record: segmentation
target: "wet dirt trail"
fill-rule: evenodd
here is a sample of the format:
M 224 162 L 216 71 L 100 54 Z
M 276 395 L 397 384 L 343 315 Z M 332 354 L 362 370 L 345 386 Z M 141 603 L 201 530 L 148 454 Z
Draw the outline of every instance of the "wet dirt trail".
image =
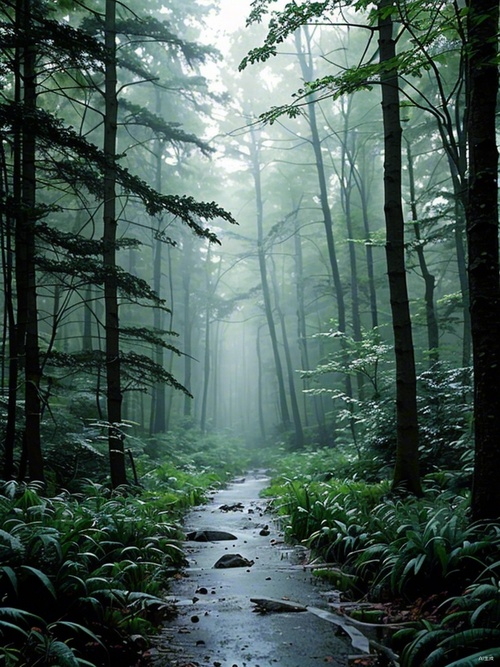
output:
M 350 638 L 334 624 L 317 615 L 331 616 L 322 586 L 312 581 L 311 572 L 299 563 L 303 550 L 284 545 L 271 516 L 264 513 L 266 501 L 259 498 L 259 493 L 269 482 L 264 475 L 252 474 L 216 493 L 208 504 L 194 509 L 186 516 L 185 529 L 191 539 L 184 546 L 190 564 L 183 577 L 172 584 L 171 594 L 177 602 L 179 613 L 176 619 L 166 624 L 152 652 L 154 667 L 316 667 L 327 664 L 337 667 L 346 667 L 349 663 L 348 656 L 360 652 L 353 649 Z M 311 608 L 316 611 L 271 610 L 266 613 L 256 612 L 256 605 L 252 600 L 269 598 Z M 205 530 L 230 532 L 236 539 L 199 542 L 194 540 Z M 249 562 L 240 567 L 220 568 L 214 566 L 218 559 L 237 553 Z

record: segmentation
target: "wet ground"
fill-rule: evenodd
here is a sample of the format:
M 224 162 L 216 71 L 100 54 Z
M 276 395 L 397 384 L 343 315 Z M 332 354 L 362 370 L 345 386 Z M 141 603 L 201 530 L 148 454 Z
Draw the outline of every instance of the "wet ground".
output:
M 259 494 L 269 481 L 262 475 L 251 475 L 216 493 L 208 505 L 196 508 L 186 516 L 185 526 L 186 532 L 207 530 L 228 531 L 238 539 L 228 541 L 206 542 L 185 542 L 190 566 L 183 577 L 174 583 L 171 592 L 178 602 L 179 614 L 176 620 L 166 625 L 153 650 L 154 667 L 315 667 L 327 664 L 336 667 L 347 667 L 349 654 L 354 653 L 349 638 L 335 625 L 309 611 L 257 613 L 252 598 L 284 600 L 308 607 L 327 609 L 321 586 L 300 563 L 305 552 L 285 546 L 271 516 L 265 513 L 266 501 L 259 498 Z M 240 554 L 254 565 L 217 570 L 213 565 L 226 554 Z M 231 507 L 240 504 L 239 508 L 224 511 L 221 506 Z

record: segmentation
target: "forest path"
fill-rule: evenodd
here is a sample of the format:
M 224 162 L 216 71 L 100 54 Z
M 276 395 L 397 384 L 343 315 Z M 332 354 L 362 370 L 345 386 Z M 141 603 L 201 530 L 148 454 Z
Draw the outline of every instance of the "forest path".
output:
M 327 664 L 337 667 L 345 667 L 348 663 L 348 655 L 356 652 L 347 636 L 337 636 L 335 625 L 307 611 L 256 613 L 252 598 L 286 599 L 298 605 L 326 608 L 325 598 L 321 596 L 321 585 L 312 582 L 311 573 L 298 564 L 302 550 L 284 545 L 271 516 L 263 514 L 267 503 L 258 496 L 270 481 L 263 475 L 251 474 L 244 479 L 216 492 L 208 504 L 192 510 L 185 519 L 186 532 L 207 530 L 228 531 L 238 539 L 228 541 L 190 542 L 185 545 L 190 566 L 186 571 L 186 576 L 172 583 L 172 592 L 179 605 L 179 616 L 165 626 L 152 651 L 154 667 L 316 667 Z M 255 564 L 227 569 L 213 568 L 219 558 L 229 554 L 239 554 Z M 221 506 L 236 508 L 224 511 Z

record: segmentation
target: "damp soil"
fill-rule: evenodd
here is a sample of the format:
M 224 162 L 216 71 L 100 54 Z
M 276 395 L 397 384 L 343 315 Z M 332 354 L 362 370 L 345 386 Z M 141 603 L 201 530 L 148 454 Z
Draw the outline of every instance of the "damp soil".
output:
M 269 481 L 263 474 L 252 474 L 215 493 L 208 504 L 194 509 L 185 518 L 185 530 L 191 539 L 184 544 L 189 565 L 178 580 L 173 582 L 170 599 L 175 599 L 178 610 L 177 617 L 165 625 L 151 652 L 153 667 L 316 667 L 327 664 L 336 667 L 346 667 L 353 652 L 350 639 L 337 625 L 303 608 L 327 609 L 325 592 L 303 563 L 307 555 L 303 548 L 286 546 L 272 516 L 266 512 L 266 501 L 258 497 Z M 197 541 L 204 532 L 209 538 L 215 535 L 207 531 L 227 532 L 236 539 Z M 227 567 L 214 565 L 231 555 L 240 557 L 238 566 Z M 261 604 L 263 600 L 275 600 L 278 605 Z M 280 601 L 292 604 L 288 607 L 279 605 Z

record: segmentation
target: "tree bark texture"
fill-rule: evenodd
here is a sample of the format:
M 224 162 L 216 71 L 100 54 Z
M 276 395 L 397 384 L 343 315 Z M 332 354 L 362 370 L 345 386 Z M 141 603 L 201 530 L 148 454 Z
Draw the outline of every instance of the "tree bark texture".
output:
M 151 434 L 162 433 L 166 432 L 166 384 L 162 382 L 155 382 L 152 391 L 151 419 L 150 430 Z M 163 242 L 160 235 L 160 226 L 157 235 L 153 235 L 153 290 L 160 298 L 162 289 Z M 157 192 L 162 192 L 162 170 L 164 146 L 164 141 L 159 140 L 155 141 L 155 152 L 154 161 L 156 180 L 156 188 Z M 161 308 L 156 306 L 153 310 L 153 326 L 155 330 L 160 331 L 164 329 L 164 312 Z M 160 345 L 156 345 L 154 351 L 154 362 L 162 368 L 164 364 L 164 348 Z M 157 93 L 157 105 L 156 112 L 161 115 L 161 98 Z
M 13 251 L 17 252 L 17 238 L 22 222 L 20 215 L 21 187 L 21 128 L 19 124 L 14 129 L 12 148 L 12 160 L 13 166 L 11 194 L 14 202 L 17 202 L 17 210 L 5 218 L 5 242 L 2 246 L 3 252 L 3 265 L 5 300 L 5 305 L 8 327 L 9 368 L 8 373 L 8 397 L 7 418 L 5 427 L 4 450 L 4 479 L 9 480 L 14 476 L 14 459 L 17 425 L 17 411 L 20 341 L 18 337 L 18 326 L 16 321 L 13 289 L 14 277 L 14 271 L 22 268 L 13 264 Z M 21 45 L 16 45 L 14 60 L 14 99 L 17 104 L 21 104 Z M 2 147 L 2 173 L 3 189 L 6 197 L 9 193 L 9 187 L 6 156 Z M 16 8 L 16 30 L 18 34 L 22 27 L 22 0 L 18 0 Z
M 497 480 L 500 466 L 500 413 L 498 399 L 500 392 L 500 303 L 498 225 L 498 153 L 496 139 L 495 119 L 499 80 L 497 61 L 498 41 L 499 2 L 492 0 L 469 0 L 467 20 L 468 40 L 469 111 L 468 124 L 469 170 L 469 188 L 467 208 L 467 233 L 469 256 L 468 270 L 469 284 L 474 376 L 475 465 L 473 481 L 472 506 L 473 519 L 487 520 L 500 518 L 500 485 Z
M 29 480 L 44 481 L 44 471 L 40 429 L 41 413 L 40 383 L 41 375 L 38 335 L 38 317 L 35 260 L 36 188 L 36 135 L 29 118 L 35 115 L 37 108 L 36 49 L 32 32 L 31 0 L 24 0 L 22 12 L 26 41 L 23 51 L 23 99 L 25 115 L 21 133 L 22 156 L 21 171 L 21 185 L 22 197 L 16 239 L 16 279 L 21 281 L 18 285 L 18 321 L 21 325 L 18 330 L 18 354 L 24 357 L 25 389 L 25 452 L 27 459 Z
M 117 106 L 116 25 L 116 0 L 106 0 L 105 35 L 105 45 L 108 53 L 105 70 L 105 108 L 104 131 L 104 150 L 107 162 L 104 175 L 104 202 L 103 263 L 105 270 L 104 290 L 107 392 L 107 412 L 111 483 L 113 488 L 126 483 L 124 436 L 120 426 L 122 419 L 122 402 L 119 325 L 118 289 L 115 275 L 116 261 L 117 220 L 116 213 L 116 168 Z
M 381 64 L 387 63 L 387 68 L 381 75 L 383 125 L 384 129 L 384 205 L 386 224 L 386 255 L 393 328 L 396 369 L 396 406 L 397 438 L 396 461 L 393 483 L 394 488 L 403 487 L 410 493 L 421 495 L 418 456 L 419 439 L 417 413 L 415 364 L 405 264 L 404 227 L 401 178 L 402 170 L 402 133 L 401 129 L 397 70 L 394 63 L 396 56 L 392 17 L 388 11 L 392 6 L 391 0 L 383 0 L 379 5 L 379 51 Z

